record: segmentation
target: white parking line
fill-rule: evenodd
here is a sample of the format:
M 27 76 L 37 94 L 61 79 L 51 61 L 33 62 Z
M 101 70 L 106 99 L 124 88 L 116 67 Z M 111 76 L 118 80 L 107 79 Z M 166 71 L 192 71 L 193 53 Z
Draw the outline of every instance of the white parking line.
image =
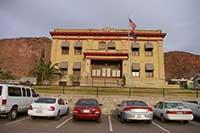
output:
M 70 120 L 72 119 L 72 116 L 70 117 L 60 124 L 56 127 L 56 129 L 60 128 L 62 126 Z
M 200 123 L 194 122 L 195 121 L 190 121 L 190 123 L 200 126 Z
M 111 116 L 108 116 L 109 126 L 109 130 L 112 132 L 113 131 L 111 119 Z
M 29 119 L 30 119 L 30 117 L 26 117 L 26 118 L 21 119 L 10 122 L 4 125 L 7 126 L 18 123 L 19 122 Z
M 162 127 L 156 123 L 154 122 L 152 122 L 152 124 L 159 128 L 168 133 L 170 133 L 170 131 Z

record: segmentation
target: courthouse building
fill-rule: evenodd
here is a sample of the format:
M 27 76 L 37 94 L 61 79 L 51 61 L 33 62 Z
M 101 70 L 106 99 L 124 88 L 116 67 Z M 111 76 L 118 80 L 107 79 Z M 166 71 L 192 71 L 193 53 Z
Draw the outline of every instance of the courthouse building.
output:
M 97 29 L 55 29 L 50 33 L 53 39 L 52 47 L 51 52 L 51 59 L 52 63 L 58 63 L 61 70 L 62 70 L 63 74 L 62 78 L 54 78 L 54 84 L 65 83 L 68 85 L 93 86 L 121 86 L 121 85 L 138 87 L 145 86 L 143 87 L 154 86 L 156 87 L 165 85 L 164 61 L 163 44 L 164 37 L 167 35 L 160 30 L 134 30 L 134 37 L 130 36 L 129 30 L 125 29 L 114 29 L 107 27 L 109 28 Z

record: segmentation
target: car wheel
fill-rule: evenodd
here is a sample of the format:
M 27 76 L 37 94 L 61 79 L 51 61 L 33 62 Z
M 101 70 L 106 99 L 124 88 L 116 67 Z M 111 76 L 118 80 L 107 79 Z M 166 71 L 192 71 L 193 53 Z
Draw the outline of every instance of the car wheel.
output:
M 101 123 L 101 117 L 95 121 L 97 121 L 97 123 Z
M 152 120 L 146 120 L 147 125 L 148 124 L 151 124 L 152 122 Z
M 73 117 L 72 119 L 74 123 L 75 121 L 76 123 L 77 119 Z
M 120 121 L 123 125 L 125 122 L 125 120 L 122 113 L 121 113 L 120 117 Z
M 163 115 L 160 116 L 161 122 L 165 122 L 166 121 Z
M 189 121 L 188 120 L 184 120 L 183 123 L 189 123 Z
M 57 116 L 56 115 L 55 120 L 59 120 L 61 118 L 60 111 L 58 111 Z
M 17 115 L 17 108 L 15 107 L 13 107 L 10 112 L 9 111 L 8 118 L 9 120 L 13 120 L 16 119 Z
M 36 119 L 36 116 L 31 116 L 31 119 Z

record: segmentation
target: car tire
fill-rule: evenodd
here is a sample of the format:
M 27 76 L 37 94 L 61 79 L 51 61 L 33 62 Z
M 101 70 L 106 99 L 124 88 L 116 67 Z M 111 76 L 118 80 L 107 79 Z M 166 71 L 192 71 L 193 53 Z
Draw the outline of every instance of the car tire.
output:
M 77 119 L 73 117 L 72 119 L 74 123 L 75 121 L 76 123 Z
M 166 120 L 162 114 L 160 117 L 161 122 L 165 122 Z
M 124 118 L 122 113 L 121 113 L 120 117 L 120 121 L 123 125 L 124 124 L 126 120 Z
M 189 121 L 188 120 L 184 120 L 183 123 L 189 123 Z
M 152 120 L 146 120 L 147 125 L 148 124 L 151 124 L 152 122 Z
M 31 119 L 36 119 L 36 116 L 31 116 Z
M 57 116 L 56 115 L 55 120 L 59 120 L 61 118 L 60 111 L 58 111 Z
M 95 121 L 98 123 L 101 123 L 102 119 L 101 121 L 101 117 Z
M 17 107 L 13 107 L 10 111 L 8 115 L 8 119 L 11 120 L 12 120 L 16 119 L 17 115 Z

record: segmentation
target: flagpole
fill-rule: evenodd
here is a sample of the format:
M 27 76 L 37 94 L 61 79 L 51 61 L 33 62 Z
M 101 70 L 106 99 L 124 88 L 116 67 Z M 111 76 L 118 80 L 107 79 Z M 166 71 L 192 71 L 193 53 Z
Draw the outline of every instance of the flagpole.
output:
M 128 57 L 129 55 L 128 60 L 128 87 L 132 86 L 131 85 L 130 81 L 131 83 L 131 69 L 130 71 L 131 66 L 130 68 L 131 62 L 130 64 L 131 58 L 130 60 L 131 56 L 131 52 L 130 49 L 131 51 L 130 42 L 130 29 L 128 25 Z

